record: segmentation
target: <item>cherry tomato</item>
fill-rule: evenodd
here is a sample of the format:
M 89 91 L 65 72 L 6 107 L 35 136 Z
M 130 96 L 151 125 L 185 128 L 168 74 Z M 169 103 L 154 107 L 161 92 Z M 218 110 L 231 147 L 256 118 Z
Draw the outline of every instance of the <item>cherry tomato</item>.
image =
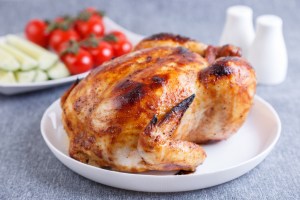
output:
M 108 34 L 110 35 L 114 35 L 115 36 L 117 41 L 116 42 L 124 41 L 128 39 L 127 38 L 125 34 L 119 31 L 113 31 Z
M 68 50 L 69 45 L 69 42 L 65 42 L 61 44 L 60 44 L 56 50 L 55 51 L 58 55 L 62 54 L 67 48 Z
M 94 47 L 93 46 L 89 47 L 82 47 L 85 49 L 92 55 L 94 62 L 95 67 L 97 67 L 103 63 L 110 60 L 114 57 L 113 50 L 112 46 L 109 43 L 102 41 L 100 42 L 99 42 L 98 46 Z
M 132 45 L 127 39 L 125 34 L 119 31 L 112 31 L 104 37 L 104 41 L 106 41 L 112 45 L 114 52 L 115 56 L 119 56 L 127 53 L 131 51 L 132 49 Z
M 62 55 L 61 58 L 61 59 L 65 64 L 69 70 L 72 75 L 83 73 L 89 70 L 94 66 L 93 61 L 93 59 L 90 53 L 87 51 L 80 48 L 79 49 L 77 53 L 67 53 Z
M 104 26 L 103 22 L 101 18 L 97 16 L 91 16 L 89 19 L 85 20 L 77 20 L 75 24 L 75 28 L 76 30 L 82 38 L 86 38 L 93 34 L 96 36 L 100 37 L 104 35 Z
M 101 18 L 102 19 L 103 14 L 104 13 L 98 10 L 94 7 L 88 7 L 82 12 L 86 12 L 92 14 L 93 16 L 97 16 Z
M 66 30 L 57 29 L 52 32 L 51 33 L 49 41 L 49 44 L 52 49 L 56 51 L 59 51 L 60 44 L 61 45 L 71 40 L 79 41 L 79 37 L 77 33 L 72 29 Z
M 48 43 L 48 35 L 46 31 L 47 27 L 47 25 L 44 21 L 37 19 L 35 19 L 28 22 L 25 28 L 25 32 L 27 39 L 43 47 L 47 47 Z
M 125 40 L 126 41 L 122 41 L 112 44 L 112 45 L 114 52 L 115 56 L 120 56 L 130 52 L 132 49 L 132 45 L 129 41 Z

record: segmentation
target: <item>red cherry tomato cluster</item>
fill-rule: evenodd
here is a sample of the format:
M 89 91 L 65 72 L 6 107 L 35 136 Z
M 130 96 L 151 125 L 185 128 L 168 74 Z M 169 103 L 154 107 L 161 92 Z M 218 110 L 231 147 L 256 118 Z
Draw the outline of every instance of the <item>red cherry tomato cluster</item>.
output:
M 105 35 L 105 27 L 103 21 L 103 14 L 92 7 L 89 7 L 82 11 L 75 18 L 66 16 L 64 17 L 58 17 L 52 21 L 48 21 L 37 19 L 32 20 L 28 22 L 25 28 L 25 34 L 27 39 L 45 48 L 48 48 L 60 54 L 61 59 L 67 66 L 71 74 L 77 74 L 85 72 L 92 68 L 100 66 L 103 63 L 112 59 L 112 58 L 120 56 L 129 52 L 132 50 L 132 45 L 127 39 L 125 34 L 119 31 L 113 31 Z

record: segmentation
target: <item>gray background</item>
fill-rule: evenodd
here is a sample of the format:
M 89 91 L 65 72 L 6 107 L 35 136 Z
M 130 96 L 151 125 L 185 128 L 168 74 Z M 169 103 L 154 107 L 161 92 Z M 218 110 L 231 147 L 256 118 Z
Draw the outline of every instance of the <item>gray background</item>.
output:
M 300 4 L 296 0 L 274 1 L 259 0 L 248 1 L 212 1 L 182 0 L 164 1 L 156 0 L 152 1 L 140 0 L 133 1 L 117 0 L 95 1 L 77 0 L 0 0 L 0 35 L 20 32 L 28 20 L 35 17 L 44 18 L 50 18 L 67 13 L 72 14 L 87 6 L 94 5 L 106 11 L 107 15 L 123 26 L 137 33 L 147 35 L 161 31 L 165 31 L 183 34 L 207 43 L 217 44 L 223 26 L 226 8 L 231 5 L 238 4 L 250 5 L 253 9 L 255 17 L 265 13 L 278 15 L 284 19 L 284 33 L 289 55 L 289 67 L 287 79 L 283 84 L 276 86 L 258 86 L 257 93 L 272 104 L 279 114 L 282 121 L 282 135 L 274 150 L 260 165 L 245 175 L 233 181 L 218 186 L 196 191 L 177 193 L 145 193 L 128 191 L 105 186 L 86 179 L 74 173 L 59 162 L 49 150 L 41 137 L 39 126 L 43 112 L 53 101 L 61 96 L 68 86 L 63 86 L 46 90 L 13 96 L 0 96 L 0 199 L 127 199 L 146 199 L 150 198 L 165 199 L 300 199 L 300 135 L 300 65 L 300 50 L 299 46 L 300 38 Z

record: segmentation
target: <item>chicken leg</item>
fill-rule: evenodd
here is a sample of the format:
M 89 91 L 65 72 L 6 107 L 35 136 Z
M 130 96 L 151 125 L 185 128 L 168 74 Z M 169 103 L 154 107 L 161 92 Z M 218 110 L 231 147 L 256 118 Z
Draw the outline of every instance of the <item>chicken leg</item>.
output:
M 148 125 L 139 137 L 138 144 L 137 148 L 140 155 L 143 159 L 149 166 L 149 169 L 162 171 L 179 170 L 194 171 L 196 167 L 204 161 L 206 155 L 203 149 L 198 145 L 194 143 L 181 140 L 176 140 L 172 138 L 172 134 L 178 126 L 183 115 L 190 105 L 194 99 L 195 95 L 192 95 L 173 108 L 163 117 L 159 123 L 156 118 L 158 117 L 154 116 Z

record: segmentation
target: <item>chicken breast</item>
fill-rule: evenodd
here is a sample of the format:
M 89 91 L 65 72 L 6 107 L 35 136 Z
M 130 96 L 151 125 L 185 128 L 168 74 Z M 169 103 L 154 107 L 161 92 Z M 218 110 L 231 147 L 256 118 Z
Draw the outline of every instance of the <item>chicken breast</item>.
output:
M 138 44 L 135 51 L 106 63 L 94 70 L 83 80 L 74 84 L 64 95 L 61 100 L 62 116 L 64 127 L 69 136 L 70 144 L 69 148 L 70 156 L 82 162 L 97 166 L 125 172 L 140 172 L 152 170 L 168 171 L 175 170 L 194 171 L 204 160 L 206 155 L 203 149 L 197 144 L 226 139 L 237 131 L 245 120 L 252 104 L 255 91 L 256 80 L 254 71 L 244 59 L 237 57 L 221 57 L 209 64 L 208 60 L 203 57 L 207 53 L 202 44 L 187 39 L 183 44 L 181 39 L 173 40 L 172 34 L 170 39 L 161 36 L 156 45 L 151 37 Z M 218 53 L 213 57 L 218 58 Z

